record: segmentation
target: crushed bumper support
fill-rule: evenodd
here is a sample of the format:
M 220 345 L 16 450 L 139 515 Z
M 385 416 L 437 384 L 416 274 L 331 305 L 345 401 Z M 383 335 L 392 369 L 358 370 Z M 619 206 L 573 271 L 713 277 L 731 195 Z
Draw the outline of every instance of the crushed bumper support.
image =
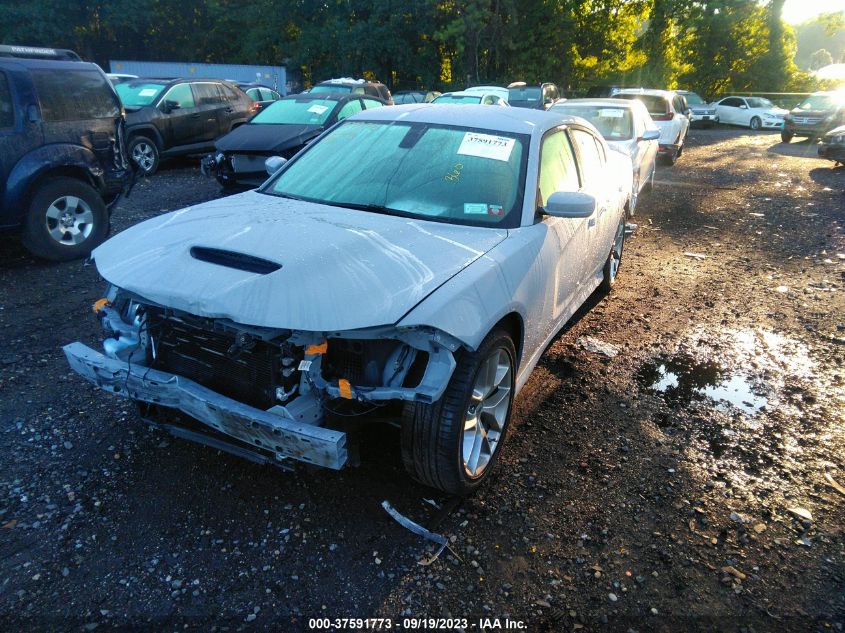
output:
M 303 398 L 296 399 L 298 410 L 277 406 L 270 412 L 248 406 L 219 394 L 183 377 L 138 365 L 130 365 L 119 360 L 109 358 L 79 342 L 68 344 L 63 349 L 71 368 L 90 382 L 110 393 L 121 395 L 135 400 L 177 409 L 220 432 L 274 454 L 280 460 L 290 458 L 337 470 L 344 466 L 348 459 L 345 433 L 306 423 L 300 420 L 313 420 L 315 403 Z

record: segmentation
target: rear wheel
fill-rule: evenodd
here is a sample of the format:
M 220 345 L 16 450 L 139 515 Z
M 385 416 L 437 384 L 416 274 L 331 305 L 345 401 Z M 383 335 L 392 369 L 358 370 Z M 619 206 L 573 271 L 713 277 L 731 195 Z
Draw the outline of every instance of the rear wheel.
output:
M 603 269 L 603 278 L 600 288 L 602 292 L 609 292 L 615 284 L 616 279 L 621 262 L 623 252 L 625 236 L 625 219 L 620 221 L 616 231 L 613 244 Z
M 35 255 L 52 261 L 66 261 L 86 256 L 106 238 L 109 228 L 109 217 L 107 209 L 99 193 L 88 184 L 77 179 L 62 177 L 45 181 L 34 194 L 24 225 L 22 239 L 26 248 Z
M 458 352 L 457 366 L 442 398 L 433 404 L 406 402 L 402 423 L 402 457 L 405 468 L 415 480 L 450 494 L 465 495 L 474 491 L 487 479 L 500 455 L 508 429 L 515 387 L 516 353 L 510 334 L 504 328 L 494 328 L 475 352 Z
M 790 143 L 794 135 L 790 132 L 785 131 L 781 131 L 781 139 L 783 143 Z
M 756 116 L 755 116 L 751 118 L 749 126 L 751 130 L 758 130 L 762 127 L 762 123 L 760 118 Z

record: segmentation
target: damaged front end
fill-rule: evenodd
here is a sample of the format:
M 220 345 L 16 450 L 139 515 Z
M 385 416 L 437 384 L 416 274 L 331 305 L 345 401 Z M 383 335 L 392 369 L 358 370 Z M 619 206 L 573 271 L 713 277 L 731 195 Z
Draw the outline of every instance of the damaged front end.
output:
M 289 458 L 338 470 L 349 462 L 345 421 L 401 401 L 435 402 L 443 394 L 455 367 L 454 353 L 461 343 L 438 329 L 384 327 L 342 332 L 309 332 L 248 326 L 225 319 L 200 317 L 162 306 L 114 288 L 93 307 L 107 335 L 102 354 L 77 341 L 63 348 L 72 369 L 95 385 L 138 402 L 144 419 L 177 435 L 258 461 L 283 465 Z

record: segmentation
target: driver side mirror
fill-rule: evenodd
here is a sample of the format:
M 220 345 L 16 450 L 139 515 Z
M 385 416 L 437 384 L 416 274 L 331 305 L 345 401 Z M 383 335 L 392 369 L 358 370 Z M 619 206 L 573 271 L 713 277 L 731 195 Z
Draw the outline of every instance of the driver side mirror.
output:
M 174 110 L 181 108 L 180 103 L 174 100 L 164 100 L 161 106 L 161 110 L 166 114 L 168 114 Z
M 545 206 L 544 211 L 547 215 L 564 218 L 586 218 L 591 216 L 595 211 L 597 204 L 595 197 L 581 192 L 569 192 L 559 191 L 550 195 Z
M 659 130 L 647 130 L 636 140 L 641 141 L 646 141 L 657 140 L 660 138 L 660 134 Z
M 271 176 L 275 174 L 287 161 L 285 158 L 278 156 L 271 156 L 265 160 L 265 169 L 267 173 Z

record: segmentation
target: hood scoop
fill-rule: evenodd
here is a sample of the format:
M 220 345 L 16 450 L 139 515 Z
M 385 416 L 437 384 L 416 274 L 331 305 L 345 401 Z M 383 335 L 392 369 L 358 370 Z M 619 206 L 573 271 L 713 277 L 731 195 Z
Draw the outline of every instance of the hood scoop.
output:
M 278 271 L 283 265 L 265 259 L 237 252 L 214 248 L 195 246 L 190 248 L 190 255 L 195 259 L 217 265 L 257 274 L 266 275 Z

